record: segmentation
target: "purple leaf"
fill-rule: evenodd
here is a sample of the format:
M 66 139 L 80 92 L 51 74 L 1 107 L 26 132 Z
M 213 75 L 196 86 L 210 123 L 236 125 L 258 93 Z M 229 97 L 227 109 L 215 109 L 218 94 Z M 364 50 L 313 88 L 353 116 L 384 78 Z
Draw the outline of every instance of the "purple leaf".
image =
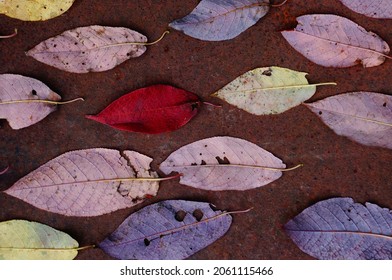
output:
M 287 233 L 300 249 L 306 253 L 318 259 L 392 259 L 392 214 L 390 209 L 383 208 L 371 203 L 362 204 L 356 203 L 350 198 L 331 198 L 317 203 L 306 209 L 285 225 L 285 229 Z
M 351 21 L 343 17 L 332 15 L 313 14 L 311 15 L 305 15 L 297 18 L 298 24 L 294 30 L 290 31 L 283 31 L 282 34 L 287 41 L 300 53 L 315 63 L 327 67 L 349 67 L 360 63 L 365 67 L 373 67 L 382 64 L 388 56 L 390 49 L 387 43 L 380 38 L 377 34 L 367 31 L 362 27 Z
M 232 39 L 256 23 L 261 18 L 265 16 L 268 12 L 270 7 L 269 0 L 202 0 L 194 10 L 188 15 L 183 18 L 176 20 L 169 24 L 169 26 L 177 30 L 181 31 L 190 36 L 201 40 L 212 41 L 219 41 Z
M 120 259 L 184 259 L 188 257 L 209 245 L 225 234 L 231 225 L 232 217 L 227 213 L 217 210 L 213 210 L 209 203 L 187 201 L 181 200 L 167 200 L 146 207 L 132 214 L 109 236 L 102 242 L 99 245 L 106 253 L 115 258 Z
M 311 110 L 339 135 L 345 136 L 355 141 L 365 145 L 382 147 L 392 149 L 392 96 L 370 92 L 353 92 L 330 97 L 316 102 L 305 105 Z
M 369 17 L 383 19 L 392 19 L 392 0 L 339 0 L 350 9 L 358 13 L 365 15 Z

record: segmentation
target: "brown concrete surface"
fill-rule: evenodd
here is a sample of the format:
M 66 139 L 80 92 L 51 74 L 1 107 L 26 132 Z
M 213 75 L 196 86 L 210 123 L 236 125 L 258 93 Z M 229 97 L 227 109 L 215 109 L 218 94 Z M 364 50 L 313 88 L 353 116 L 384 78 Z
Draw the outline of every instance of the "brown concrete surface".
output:
M 257 117 L 229 105 L 209 95 L 243 73 L 257 67 L 275 65 L 309 73 L 308 79 L 312 83 L 335 81 L 339 85 L 335 87 L 320 87 L 311 102 L 340 93 L 361 90 L 392 94 L 391 72 L 392 60 L 387 61 L 381 66 L 368 69 L 358 66 L 346 69 L 325 68 L 314 64 L 293 50 L 280 34 L 281 30 L 295 28 L 295 16 L 313 13 L 331 13 L 344 16 L 375 32 L 392 45 L 392 20 L 370 19 L 346 9 L 338 0 L 318 1 L 289 0 L 287 4 L 279 8 L 272 8 L 268 15 L 235 39 L 223 42 L 204 42 L 187 36 L 174 30 L 158 44 L 150 47 L 143 56 L 128 61 L 112 70 L 103 73 L 75 74 L 67 73 L 45 65 L 25 56 L 24 52 L 46 39 L 73 28 L 95 24 L 127 27 L 143 33 L 152 41 L 159 37 L 171 21 L 187 14 L 198 4 L 197 0 L 178 1 L 126 0 L 109 1 L 76 0 L 72 8 L 62 16 L 45 22 L 25 22 L 0 16 L 0 33 L 7 34 L 18 28 L 19 34 L 14 38 L 0 41 L 0 73 L 12 73 L 26 75 L 43 81 L 66 100 L 84 96 L 86 102 L 63 106 L 38 124 L 18 131 L 12 130 L 5 121 L 1 121 L 0 136 L 0 169 L 10 164 L 11 170 L 0 178 L 0 190 L 5 190 L 22 177 L 58 155 L 72 150 L 99 147 L 134 150 L 153 157 L 154 168 L 172 152 L 186 144 L 212 136 L 233 136 L 248 140 L 272 152 L 290 166 L 303 163 L 305 167 L 284 174 L 280 179 L 264 187 L 242 192 L 216 192 L 199 190 L 178 184 L 178 180 L 162 183 L 158 196 L 132 208 L 93 218 L 66 217 L 43 211 L 2 193 L 0 195 L 0 221 L 19 218 L 40 222 L 71 234 L 82 246 L 98 243 L 113 231 L 130 214 L 146 205 L 166 199 L 183 199 L 212 202 L 221 209 L 234 210 L 253 208 L 248 214 L 234 215 L 234 221 L 228 233 L 218 241 L 192 256 L 191 259 L 313 259 L 295 246 L 282 229 L 283 224 L 314 202 L 333 197 L 348 196 L 359 202 L 371 202 L 392 209 L 392 152 L 386 149 L 362 146 L 334 133 L 303 105 L 279 115 Z M 203 100 L 223 105 L 220 109 L 207 106 L 186 126 L 175 132 L 158 135 L 146 135 L 118 131 L 84 118 L 84 114 L 96 114 L 114 100 L 130 91 L 158 83 L 170 84 L 198 94 Z M 111 259 L 101 250 L 97 248 L 79 252 L 77 259 Z

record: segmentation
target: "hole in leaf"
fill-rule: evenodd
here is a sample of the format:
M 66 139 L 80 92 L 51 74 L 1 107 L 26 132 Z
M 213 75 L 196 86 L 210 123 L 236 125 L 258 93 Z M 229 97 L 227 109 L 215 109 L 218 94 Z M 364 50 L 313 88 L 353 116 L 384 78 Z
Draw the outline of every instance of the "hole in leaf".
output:
M 35 96 L 37 95 L 37 91 L 33 89 L 31 93 L 34 97 Z
M 322 115 L 322 111 L 319 111 L 319 115 Z
M 180 210 L 175 213 L 175 218 L 178 222 L 182 222 L 184 219 L 186 215 L 186 212 L 182 210 Z
M 222 160 L 218 155 L 216 158 L 216 160 L 217 160 L 219 164 L 230 164 L 230 161 L 226 158 L 228 157 L 224 157 Z
M 194 210 L 192 214 L 194 218 L 198 221 L 201 221 L 204 215 L 202 211 L 199 209 L 195 209 L 197 210 Z
M 149 246 L 151 242 L 146 238 L 145 237 L 144 242 L 145 246 Z

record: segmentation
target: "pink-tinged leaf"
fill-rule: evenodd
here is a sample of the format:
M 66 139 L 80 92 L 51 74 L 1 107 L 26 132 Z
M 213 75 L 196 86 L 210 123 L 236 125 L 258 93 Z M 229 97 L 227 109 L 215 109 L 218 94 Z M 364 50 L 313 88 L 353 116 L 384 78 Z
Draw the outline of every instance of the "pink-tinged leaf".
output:
M 197 113 L 201 103 L 198 96 L 187 91 L 170 86 L 164 85 L 155 85 L 139 89 L 125 95 L 116 100 L 96 116 L 85 116 L 88 118 L 120 130 L 145 133 L 151 134 L 155 134 L 172 131 L 176 130 L 188 123 Z
M 330 97 L 313 103 L 304 104 L 317 115 L 332 129 L 339 135 L 345 136 L 355 141 L 365 145 L 382 147 L 392 149 L 392 96 L 371 92 L 353 92 Z
M 356 203 L 350 198 L 333 198 L 316 203 L 306 209 L 285 225 L 285 230 L 290 237 L 302 251 L 318 259 L 347 259 L 351 260 L 356 259 L 368 260 L 381 259 L 392 259 L 392 211 L 389 209 L 381 208 L 375 204 L 367 203 L 364 205 Z
M 5 174 L 9 169 L 9 167 L 6 167 L 4 170 L 0 170 L 0 175 Z
M 177 30 L 181 31 L 190 36 L 201 40 L 212 41 L 217 41 L 228 40 L 234 38 L 253 25 L 268 13 L 270 6 L 269 0 L 202 0 L 194 10 L 188 15 L 183 18 L 176 20 L 169 24 L 169 26 Z
M 315 63 L 327 67 L 348 67 L 361 64 L 365 67 L 373 67 L 382 64 L 388 56 L 390 49 L 387 43 L 375 33 L 367 31 L 362 27 L 355 23 L 343 17 L 332 15 L 313 14 L 311 15 L 305 15 L 297 18 L 298 24 L 294 30 L 290 31 L 283 31 L 282 34 L 287 41 L 300 53 Z
M 339 0 L 350 9 L 358 13 L 365 15 L 369 17 L 383 19 L 392 19 L 392 0 Z
M 68 152 L 48 162 L 15 183 L 12 187 L 5 191 L 8 195 L 16 197 L 41 209 L 69 216 L 97 216 L 120 209 L 133 206 L 141 202 L 147 196 L 155 196 L 159 187 L 159 179 L 156 173 L 150 170 L 151 158 L 133 151 L 125 151 L 121 153 L 116 150 L 98 148 Z
M 213 243 L 227 232 L 232 222 L 232 218 L 229 213 L 223 212 L 219 210 L 213 210 L 209 203 L 177 200 L 164 201 L 145 207 L 137 212 L 132 214 L 109 236 L 104 241 L 99 244 L 99 247 L 112 257 L 125 260 L 130 259 L 184 259 Z
M 46 40 L 36 46 L 27 52 L 27 55 L 32 57 L 39 61 L 65 71 L 76 73 L 99 72 L 108 70 L 131 58 L 137 57 L 143 54 L 146 50 L 146 44 L 147 38 L 143 35 L 135 31 L 121 27 L 111 27 L 94 25 L 94 26 L 81 27 L 67 31 L 55 37 Z
M 160 170 L 166 174 L 173 172 L 177 172 L 181 174 L 180 183 L 197 188 L 216 191 L 229 190 L 245 190 L 255 188 L 266 185 L 278 179 L 282 174 L 282 172 L 290 169 L 285 169 L 286 165 L 278 158 L 269 152 L 248 141 L 237 138 L 229 137 L 213 137 L 191 143 L 179 149 L 171 154 L 160 166 Z

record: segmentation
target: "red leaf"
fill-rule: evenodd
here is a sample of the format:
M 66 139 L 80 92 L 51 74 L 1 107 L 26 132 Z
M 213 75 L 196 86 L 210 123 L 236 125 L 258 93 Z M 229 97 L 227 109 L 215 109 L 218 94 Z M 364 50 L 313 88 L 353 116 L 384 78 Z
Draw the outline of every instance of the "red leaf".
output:
M 178 129 L 190 121 L 196 115 L 201 104 L 198 96 L 187 91 L 170 86 L 164 85 L 155 85 L 148 87 L 139 89 L 132 92 L 121 97 L 112 103 L 96 116 L 87 115 L 86 118 L 94 120 L 120 130 L 156 134 L 171 131 Z

